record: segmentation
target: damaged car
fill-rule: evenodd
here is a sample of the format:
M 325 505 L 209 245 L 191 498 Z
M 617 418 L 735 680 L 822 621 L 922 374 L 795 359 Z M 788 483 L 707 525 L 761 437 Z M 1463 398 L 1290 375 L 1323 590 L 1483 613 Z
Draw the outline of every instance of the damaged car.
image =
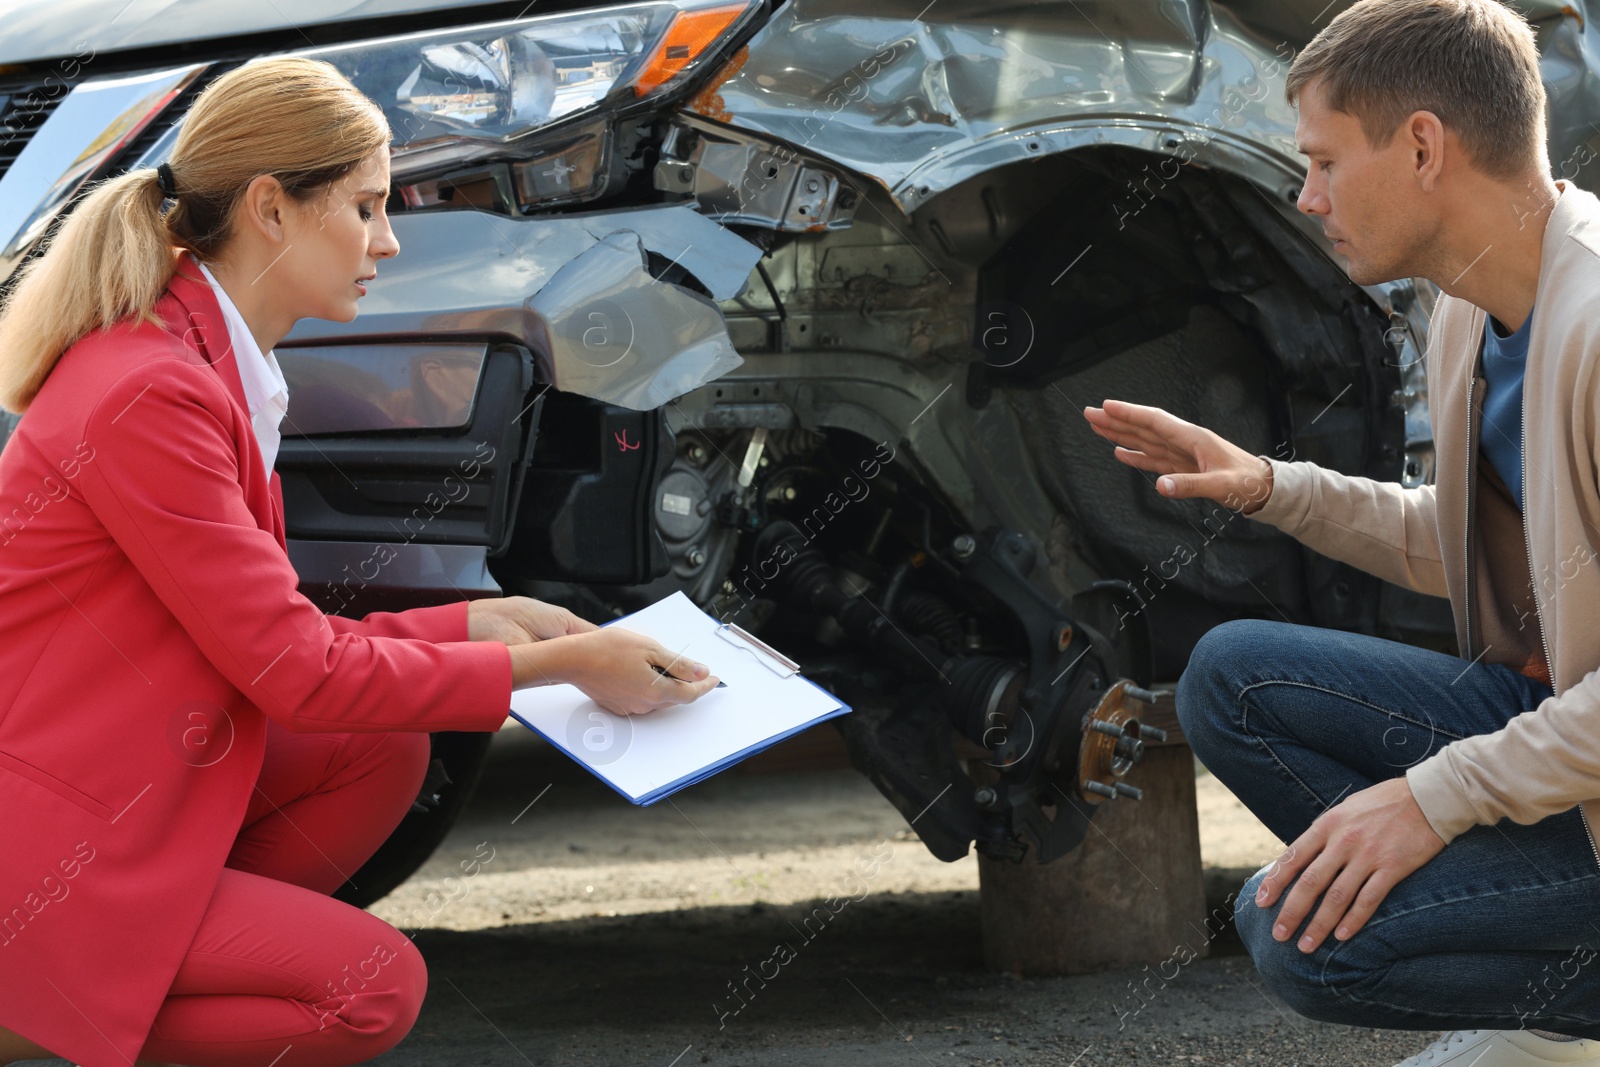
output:
M 194 96 L 227 69 L 286 52 L 327 60 L 384 109 L 394 133 L 388 213 L 401 247 L 350 323 L 303 319 L 275 351 L 291 387 L 279 456 L 290 554 L 306 595 L 330 612 L 358 615 L 481 595 L 534 595 L 603 622 L 676 592 L 784 649 L 855 711 L 836 720 L 854 762 L 941 860 L 980 854 L 1045 864 L 1076 849 L 1101 805 L 1138 802 L 1126 772 L 1174 727 L 1162 700 L 1202 633 L 1228 618 L 1267 617 L 1453 649 L 1448 602 L 1383 582 L 1208 501 L 1161 499 L 1144 473 L 1118 462 L 1080 413 L 1108 396 L 1159 406 L 1253 451 L 1416 487 L 1434 477 L 1422 352 L 1435 292 L 1425 281 L 1354 285 L 1296 202 L 1304 172 L 1282 83 L 1293 53 L 1346 4 L 1284 0 L 1088 2 L 653 0 L 600 7 L 392 0 L 254 5 L 85 0 L 9 9 L 0 53 L 0 279 L 36 249 L 87 182 L 165 160 Z M 1597 43 L 1582 4 L 1531 3 L 1550 95 L 1550 144 L 1559 175 L 1594 189 Z M 389 891 L 426 859 L 468 799 L 492 735 L 436 734 L 434 772 L 400 830 L 340 896 L 364 904 Z

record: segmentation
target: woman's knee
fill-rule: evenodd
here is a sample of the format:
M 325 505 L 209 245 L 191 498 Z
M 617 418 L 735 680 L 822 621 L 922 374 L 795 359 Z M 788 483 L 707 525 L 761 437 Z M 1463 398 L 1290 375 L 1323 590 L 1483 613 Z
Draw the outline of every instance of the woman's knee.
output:
M 336 1011 L 353 1062 L 364 1062 L 393 1048 L 411 1031 L 420 1013 L 427 991 L 427 969 L 421 953 L 405 935 L 384 923 L 387 932 L 378 937 L 368 957 L 362 961 L 359 973 L 352 975 L 347 966 Z
M 407 732 L 393 732 L 386 735 L 386 743 L 394 748 L 393 758 L 409 769 L 411 776 L 415 778 L 419 792 L 432 758 L 431 736 L 427 733 Z
M 431 738 L 428 733 L 393 731 L 351 736 L 352 740 L 358 740 L 365 743 L 365 747 L 356 753 L 357 762 L 378 761 L 404 770 L 410 774 L 414 774 L 420 784 L 431 758 Z
M 386 783 L 385 792 L 392 794 L 397 819 L 403 817 L 420 794 L 432 757 L 430 734 L 414 732 L 388 732 L 371 735 L 370 747 L 358 755 L 358 762 L 370 765 L 367 773 Z

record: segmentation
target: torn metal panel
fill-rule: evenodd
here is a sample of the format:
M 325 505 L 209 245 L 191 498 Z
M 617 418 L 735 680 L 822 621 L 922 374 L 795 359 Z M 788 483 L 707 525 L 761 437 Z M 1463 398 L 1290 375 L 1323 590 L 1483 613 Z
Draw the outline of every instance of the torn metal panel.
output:
M 1304 169 L 1293 145 L 1294 114 L 1283 98 L 1281 84 L 1294 43 L 1285 41 L 1276 49 L 1241 26 L 1226 9 L 1199 0 L 1064 4 L 1040 1 L 1000 10 L 973 0 L 928 5 L 892 0 L 868 15 L 838 0 L 790 0 L 750 42 L 747 60 L 715 93 L 690 105 L 702 115 L 782 139 L 881 181 L 906 212 L 945 188 L 1004 163 L 1096 144 L 1120 144 L 1228 167 L 1277 191 Z
M 693 274 L 716 300 L 730 299 L 743 292 L 762 250 L 687 206 L 678 205 L 669 207 L 653 206 L 624 210 L 611 210 L 585 219 L 585 230 L 596 239 L 619 231 L 637 233 L 648 250 L 665 256 Z M 556 218 L 545 218 L 540 224 L 556 222 Z
M 685 288 L 654 279 L 644 268 L 646 249 L 682 266 L 719 301 L 742 293 L 762 251 L 686 206 L 519 219 L 472 211 L 398 213 L 390 218 L 402 253 L 384 264 L 356 319 L 346 323 L 302 318 L 285 339 L 284 345 L 425 335 L 431 339 L 507 337 L 530 348 L 557 374 L 556 387 L 626 406 L 656 406 L 739 364 L 717 307 Z M 577 294 L 570 287 L 573 276 L 617 285 L 614 303 L 641 326 L 633 353 L 614 367 L 564 366 L 546 346 L 565 336 L 550 327 L 577 308 Z M 617 250 L 626 248 L 630 270 L 622 281 Z M 536 303 L 535 299 L 560 280 L 561 287 Z M 598 284 L 586 295 L 602 298 Z M 608 254 L 587 256 L 603 246 Z
M 637 234 L 615 232 L 564 266 L 528 304 L 536 316 L 537 344 L 542 376 L 557 388 L 637 410 L 651 410 L 743 364 L 734 349 L 716 304 L 678 286 L 658 282 L 647 273 L 644 248 Z
M 878 2 L 869 15 L 841 0 L 789 0 L 749 42 L 735 69 L 688 103 L 688 110 L 720 123 L 773 136 L 878 180 L 907 213 L 943 189 L 1003 164 L 1096 145 L 1117 144 L 1233 170 L 1292 203 L 1305 163 L 1294 148 L 1294 112 L 1283 98 L 1283 78 L 1294 52 L 1349 3 L 1208 3 L 1204 0 L 1124 0 L 1062 4 L 1040 0 L 996 10 L 975 0 Z M 1600 52 L 1600 32 L 1586 2 L 1530 1 L 1520 4 L 1535 22 L 1550 105 L 1550 156 L 1555 173 L 1594 190 L 1600 168 L 1587 166 L 1600 152 L 1600 81 L 1590 57 Z
M 791 147 L 720 129 L 711 133 L 710 125 L 692 117 L 688 125 L 672 127 L 663 142 L 653 176 L 656 189 L 691 195 L 703 213 L 719 222 L 759 226 L 780 230 L 813 232 L 850 226 L 858 199 L 855 191 L 830 170 L 805 163 Z

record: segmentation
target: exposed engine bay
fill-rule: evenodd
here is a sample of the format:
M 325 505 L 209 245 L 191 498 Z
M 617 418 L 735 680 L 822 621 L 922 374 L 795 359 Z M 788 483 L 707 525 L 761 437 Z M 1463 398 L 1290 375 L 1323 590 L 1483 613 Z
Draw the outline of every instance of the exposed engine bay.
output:
M 855 707 L 838 722 L 854 763 L 899 809 L 935 855 L 949 862 L 965 855 L 973 842 L 987 855 L 1049 862 L 1081 842 L 1096 804 L 1141 794 L 1122 779 L 1149 743 L 1166 735 L 1138 718 L 1157 695 L 1148 689 L 1149 638 L 1137 620 L 1136 591 L 1125 582 L 1102 582 L 1063 611 L 1028 577 L 1040 560 L 1029 537 L 997 527 L 968 532 L 947 504 L 913 477 L 893 443 L 845 433 L 760 429 L 678 433 L 672 458 L 659 481 L 654 521 L 670 560 L 670 572 L 650 584 L 587 588 L 589 611 L 632 611 L 680 588 L 718 618 L 759 632 L 801 662 L 807 676 Z
M 950 862 L 968 853 L 1047 863 L 1077 848 L 1098 805 L 1139 798 L 1125 776 L 1164 731 L 1151 723 L 1157 680 L 1176 679 L 1193 641 L 1220 619 L 1275 609 L 1292 619 L 1365 630 L 1384 618 L 1423 617 L 1393 590 L 1336 562 L 1306 558 L 1291 540 L 1208 501 L 1166 502 L 1083 424 L 1080 407 L 1109 395 L 1159 405 L 1253 450 L 1375 472 L 1410 460 L 1396 355 L 1410 335 L 1385 336 L 1381 314 L 1329 264 L 1306 256 L 1289 219 L 1240 183 L 1205 173 L 1176 177 L 1139 210 L 1118 210 L 1116 177 L 1130 163 L 1110 152 L 987 174 L 924 206 L 906 231 L 874 190 L 859 188 L 851 223 L 804 231 L 752 228 L 749 203 L 722 222 L 766 249 L 750 286 L 719 302 L 744 365 L 650 412 L 636 412 L 562 393 L 545 396 L 538 446 L 557 454 L 575 439 L 601 442 L 595 468 L 636 471 L 601 511 L 603 472 L 580 498 L 535 454 L 525 493 L 521 543 L 561 530 L 564 548 L 500 560 L 501 585 L 569 603 L 590 618 L 617 617 L 680 589 L 712 615 L 759 633 L 855 710 L 837 721 L 855 765 L 892 802 L 935 855 Z M 699 139 L 674 174 L 692 188 L 713 157 Z M 660 277 L 693 288 L 694 271 L 678 263 Z M 621 539 L 641 527 L 655 534 L 648 552 Z M 521 581 L 509 570 L 585 583 Z M 721 187 L 709 187 L 701 209 L 714 209 Z

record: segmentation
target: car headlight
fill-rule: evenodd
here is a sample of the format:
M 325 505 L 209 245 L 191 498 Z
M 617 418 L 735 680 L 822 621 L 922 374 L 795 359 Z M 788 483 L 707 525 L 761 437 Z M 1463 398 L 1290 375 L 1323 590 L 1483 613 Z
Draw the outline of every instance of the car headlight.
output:
M 394 134 L 391 168 L 396 176 L 464 163 L 502 152 L 520 137 L 620 96 L 629 100 L 671 88 L 692 74 L 759 4 L 754 0 L 675 0 L 604 8 L 419 33 L 288 53 L 328 61 L 384 110 Z

